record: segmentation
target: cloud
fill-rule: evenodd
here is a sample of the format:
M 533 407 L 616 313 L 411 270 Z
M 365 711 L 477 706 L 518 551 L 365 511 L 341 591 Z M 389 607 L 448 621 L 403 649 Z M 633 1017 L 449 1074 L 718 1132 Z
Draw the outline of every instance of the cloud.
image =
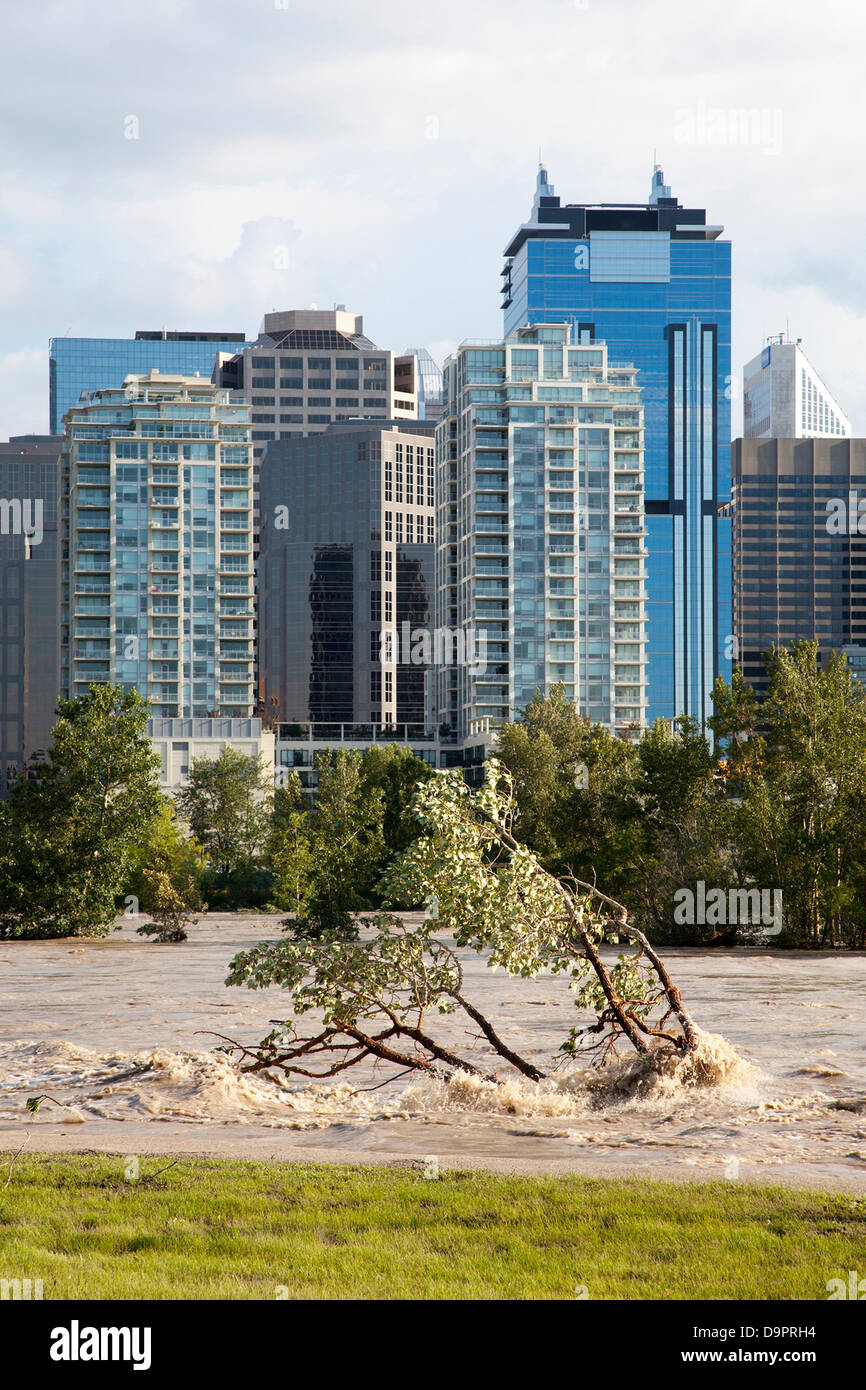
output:
M 24 348 L 0 354 L 0 380 L 3 384 L 0 400 L 0 439 L 7 439 L 15 434 L 48 433 L 48 377 L 47 352 L 37 348 Z
M 866 433 L 866 400 L 856 372 L 864 293 L 859 241 L 866 195 L 858 178 L 864 126 L 859 69 L 866 14 L 838 0 L 790 0 L 780 24 L 778 8 L 731 0 L 710 28 L 706 10 L 688 0 L 538 0 L 530 7 L 508 0 L 441 0 L 437 6 L 396 7 L 387 0 L 151 0 L 145 14 L 134 0 L 48 0 L 4 12 L 4 79 L 0 93 L 0 353 L 26 355 L 54 334 L 128 336 L 138 327 L 257 329 L 266 309 L 337 301 L 364 315 L 368 332 L 382 345 L 447 344 L 500 332 L 499 277 L 502 247 L 531 204 L 538 146 L 565 201 L 640 201 L 647 196 L 654 146 L 676 195 L 725 226 L 735 245 L 734 361 L 736 370 L 760 348 L 763 334 L 791 320 L 823 374 Z M 43 355 L 17 366 L 17 400 L 4 388 L 5 409 L 19 421 L 24 403 L 44 420 L 48 373 Z M 741 113 L 757 112 L 766 139 L 711 140 L 719 112 L 736 132 Z

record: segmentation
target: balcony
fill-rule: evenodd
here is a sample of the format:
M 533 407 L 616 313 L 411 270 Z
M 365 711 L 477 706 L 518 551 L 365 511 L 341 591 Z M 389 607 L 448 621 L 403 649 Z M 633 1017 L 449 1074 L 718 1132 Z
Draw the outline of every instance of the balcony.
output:
M 75 644 L 74 657 L 76 661 L 83 659 L 97 659 L 104 662 L 110 661 L 110 636 L 104 639 L 88 640 L 77 640 Z

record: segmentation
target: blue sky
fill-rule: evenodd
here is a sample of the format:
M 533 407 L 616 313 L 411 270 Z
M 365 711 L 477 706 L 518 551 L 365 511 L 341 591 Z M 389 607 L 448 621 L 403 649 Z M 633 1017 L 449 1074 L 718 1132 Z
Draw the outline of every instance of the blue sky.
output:
M 129 336 L 138 328 L 257 330 L 265 310 L 339 303 L 364 316 L 369 336 L 386 347 L 427 344 L 439 359 L 462 338 L 500 333 L 499 282 L 503 246 L 531 206 L 539 148 L 564 201 L 636 201 L 648 196 L 654 148 L 677 197 L 724 225 L 734 244 L 734 361 L 738 370 L 770 334 L 790 327 L 861 433 L 866 435 L 866 278 L 862 254 L 864 116 L 862 74 L 866 13 L 838 0 L 695 5 L 693 0 L 497 0 L 442 0 L 428 6 L 385 0 L 74 0 L 6 0 L 0 15 L 3 74 L 0 104 L 0 436 L 47 428 L 47 342 L 51 335 Z

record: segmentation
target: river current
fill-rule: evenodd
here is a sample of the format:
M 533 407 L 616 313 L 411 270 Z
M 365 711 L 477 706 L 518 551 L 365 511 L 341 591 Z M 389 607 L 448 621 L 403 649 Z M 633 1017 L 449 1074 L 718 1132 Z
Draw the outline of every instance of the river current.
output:
M 279 935 L 279 918 L 211 914 L 191 928 L 189 942 L 162 946 L 137 936 L 131 924 L 105 939 L 0 944 L 0 1148 L 103 1149 L 123 1154 L 177 1151 L 239 1156 L 467 1165 L 540 1172 L 639 1172 L 651 1176 L 793 1181 L 866 1191 L 866 955 L 743 950 L 670 950 L 665 957 L 695 1021 L 707 1035 L 701 1046 L 717 1082 L 698 1088 L 663 1078 L 652 1087 L 630 1085 L 632 1072 L 624 1059 L 601 1082 L 590 1069 L 559 1065 L 550 1081 L 535 1086 L 515 1076 L 500 1087 L 470 1078 L 442 1084 L 365 1065 L 336 1082 L 285 1081 L 245 1075 L 217 1048 L 221 1034 L 253 1045 L 287 1012 L 283 993 L 224 987 L 229 961 L 239 951 Z M 526 981 L 491 972 L 471 953 L 464 953 L 465 991 L 517 1051 L 547 1070 L 569 1028 L 579 1021 L 566 982 L 558 977 Z M 490 1061 L 463 1018 L 436 1019 L 430 1029 L 474 1060 Z M 44 1095 L 36 1116 L 28 1116 L 26 1100 Z

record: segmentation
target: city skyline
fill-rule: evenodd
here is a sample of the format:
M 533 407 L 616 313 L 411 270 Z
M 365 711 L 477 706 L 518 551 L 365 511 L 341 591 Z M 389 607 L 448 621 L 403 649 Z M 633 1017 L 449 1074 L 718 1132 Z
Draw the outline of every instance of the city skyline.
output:
M 706 56 L 701 19 L 679 0 L 646 10 L 634 3 L 542 3 L 512 43 L 518 13 L 481 2 L 469 14 L 447 2 L 437 13 L 412 12 L 394 27 L 389 7 L 275 2 L 242 16 L 226 4 L 155 4 L 144 29 L 125 10 L 71 2 L 43 33 L 39 13 L 18 10 L 5 22 L 9 59 L 1 103 L 8 113 L 5 243 L 0 262 L 0 361 L 4 382 L 0 435 L 47 430 L 47 343 L 49 336 L 127 337 L 140 324 L 190 329 L 227 325 L 255 334 L 261 309 L 359 304 L 374 342 L 427 344 L 439 362 L 463 339 L 501 334 L 497 280 L 502 250 L 532 191 L 540 143 L 552 180 L 577 201 L 642 200 L 655 153 L 684 203 L 712 208 L 735 244 L 733 324 L 733 435 L 740 433 L 739 371 L 768 336 L 785 330 L 800 338 L 860 434 L 866 433 L 866 388 L 855 374 L 866 292 L 855 241 L 862 192 L 851 178 L 863 123 L 845 83 L 865 17 L 845 13 L 852 44 L 840 57 L 831 24 L 802 3 L 788 7 L 782 33 L 771 14 L 731 5 L 711 59 Z M 575 72 L 586 104 L 607 106 L 604 141 L 571 116 Z M 494 123 L 479 118 L 493 94 L 519 88 L 522 100 L 502 106 Z M 130 43 L 137 49 L 136 65 L 105 63 L 105 52 Z M 213 120 L 213 91 L 225 91 L 232 123 Z M 810 218 L 791 217 L 791 205 L 809 185 Z M 808 53 L 809 83 L 791 82 L 791 64 L 805 64 Z M 642 41 L 624 52 L 619 38 L 626 23 Z M 200 41 L 208 62 L 190 63 Z

